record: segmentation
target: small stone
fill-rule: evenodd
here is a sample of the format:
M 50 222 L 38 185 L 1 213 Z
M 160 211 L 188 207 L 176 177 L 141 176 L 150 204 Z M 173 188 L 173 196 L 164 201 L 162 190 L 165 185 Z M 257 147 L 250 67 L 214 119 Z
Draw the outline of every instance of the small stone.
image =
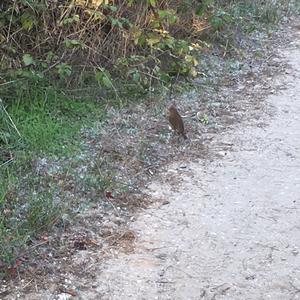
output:
M 286 261 L 288 259 L 284 257 L 281 257 L 282 262 L 283 261 Z

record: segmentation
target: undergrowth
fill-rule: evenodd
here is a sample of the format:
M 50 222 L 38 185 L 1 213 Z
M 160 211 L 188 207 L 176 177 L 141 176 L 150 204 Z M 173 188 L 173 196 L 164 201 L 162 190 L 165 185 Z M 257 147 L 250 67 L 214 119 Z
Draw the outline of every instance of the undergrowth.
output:
M 163 87 L 169 88 L 172 77 L 179 75 L 188 78 L 208 75 L 197 67 L 202 51 L 206 53 L 212 48 L 225 59 L 233 60 L 241 54 L 240 50 L 243 34 L 263 30 L 271 30 L 285 17 L 300 10 L 297 1 L 270 0 L 240 1 L 207 0 L 203 1 L 184 0 L 102 1 L 48 1 L 19 0 L 2 2 L 0 6 L 0 51 L 0 244 L 0 268 L 14 267 L 18 256 L 34 235 L 58 223 L 63 213 L 70 213 L 71 199 L 76 202 L 75 211 L 82 203 L 73 195 L 69 195 L 68 190 L 76 191 L 80 195 L 88 195 L 91 189 L 98 196 L 109 187 L 117 185 L 113 180 L 116 170 L 105 170 L 105 161 L 98 156 L 88 170 L 80 170 L 82 129 L 105 125 L 109 108 L 123 108 L 143 98 L 150 100 L 148 95 L 158 97 Z M 71 178 L 72 187 L 65 185 L 65 177 Z M 119 160 L 116 154 L 112 152 L 108 159 Z M 47 172 L 43 168 L 44 164 L 48 165 Z M 141 142 L 141 148 L 148 148 Z

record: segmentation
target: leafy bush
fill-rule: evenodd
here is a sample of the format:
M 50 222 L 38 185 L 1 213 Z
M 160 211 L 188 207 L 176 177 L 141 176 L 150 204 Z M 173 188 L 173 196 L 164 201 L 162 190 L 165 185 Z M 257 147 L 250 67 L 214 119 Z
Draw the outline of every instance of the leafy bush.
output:
M 0 15 L 1 30 L 0 37 L 2 54 L 0 67 L 3 83 L 12 80 L 3 73 L 8 71 L 12 78 L 18 77 L 34 80 L 40 80 L 47 76 L 65 82 L 79 84 L 82 72 L 94 74 L 93 81 L 89 76 L 89 84 L 98 83 L 102 88 L 113 89 L 111 76 L 120 78 L 126 81 L 130 80 L 144 88 L 150 86 L 154 79 L 164 82 L 168 80 L 170 75 L 177 73 L 196 75 L 196 59 L 191 59 L 197 47 L 191 43 L 186 33 L 193 34 L 197 31 L 193 25 L 196 18 L 195 10 L 198 2 L 193 0 L 180 1 L 170 0 L 166 1 L 150 0 L 136 1 L 132 0 L 106 1 L 101 0 L 87 1 L 78 0 L 74 1 L 67 0 L 57 1 L 41 0 L 37 1 L 23 0 L 9 1 L 2 5 L 4 9 Z
M 115 1 L 107 0 L 62 0 L 58 1 L 44 0 L 9 0 L 2 3 L 2 11 L 0 15 L 0 47 L 1 51 L 0 64 L 0 84 L 2 83 L 4 98 L 12 95 L 12 90 L 7 83 L 13 80 L 25 79 L 31 86 L 33 82 L 40 82 L 46 79 L 63 87 L 79 87 L 87 86 L 110 91 L 114 94 L 119 90 L 128 87 L 129 82 L 143 91 L 149 89 L 155 81 L 167 83 L 174 74 L 197 76 L 197 63 L 196 54 L 203 45 L 202 41 L 204 37 L 214 37 L 214 32 L 218 32 L 231 24 L 244 23 L 247 30 L 255 30 L 255 21 L 276 22 L 287 10 L 291 10 L 295 1 L 273 0 L 233 0 L 229 1 L 219 0 L 119 0 Z

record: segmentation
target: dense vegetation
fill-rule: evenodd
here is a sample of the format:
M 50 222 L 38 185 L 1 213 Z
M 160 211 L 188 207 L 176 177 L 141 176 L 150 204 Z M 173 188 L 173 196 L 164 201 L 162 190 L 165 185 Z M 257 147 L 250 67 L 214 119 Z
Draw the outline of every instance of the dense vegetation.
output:
M 240 31 L 248 33 L 274 25 L 284 17 L 297 9 L 297 1 L 273 0 L 223 0 L 36 0 L 7 0 L 0 2 L 0 267 L 14 262 L 20 250 L 30 241 L 30 237 L 56 222 L 66 210 L 62 209 L 63 201 L 57 201 L 59 192 L 49 183 L 41 180 L 41 175 L 32 176 L 31 171 L 36 157 L 63 158 L 67 161 L 80 147 L 78 133 L 82 128 L 107 118 L 107 106 L 122 107 L 143 95 L 156 93 L 163 87 L 168 87 L 172 78 L 178 74 L 189 79 L 198 76 L 201 71 L 197 67 L 202 51 L 209 51 L 211 43 L 215 43 L 223 52 L 224 57 L 236 53 L 235 39 Z M 103 191 L 108 183 L 103 173 L 96 183 Z
M 14 88 L 27 89 L 28 81 L 31 85 L 52 84 L 54 80 L 57 86 L 63 88 L 71 93 L 76 86 L 76 95 L 88 87 L 89 93 L 96 91 L 98 98 L 107 96 L 109 92 L 116 97 L 120 97 L 123 92 L 142 93 L 150 89 L 155 81 L 164 83 L 169 81 L 170 76 L 178 73 L 188 75 L 197 76 L 195 52 L 206 46 L 205 39 L 220 38 L 225 42 L 229 37 L 220 33 L 224 28 L 235 27 L 237 23 L 243 22 L 246 31 L 255 31 L 257 21 L 274 23 L 290 8 L 289 1 L 257 1 L 169 0 L 121 0 L 117 1 L 103 0 L 48 1 L 44 0 L 3 1 L 0 17 L 1 69 L 1 97 L 5 99 L 15 98 Z

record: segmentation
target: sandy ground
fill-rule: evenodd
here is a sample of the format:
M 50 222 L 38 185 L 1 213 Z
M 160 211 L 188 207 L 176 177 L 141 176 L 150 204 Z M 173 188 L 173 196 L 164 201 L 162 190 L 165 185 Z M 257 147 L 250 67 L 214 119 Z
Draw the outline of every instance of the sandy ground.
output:
M 232 145 L 229 150 L 219 150 L 223 158 L 207 163 L 201 162 L 195 163 L 182 162 L 175 164 L 164 174 L 166 178 L 177 176 L 176 182 L 152 182 L 148 187 L 154 197 L 166 199 L 164 205 L 155 205 L 140 215 L 131 227 L 136 233 L 136 247 L 134 253 L 121 255 L 106 262 L 95 276 L 91 288 L 78 294 L 80 299 L 262 299 L 300 299 L 300 129 L 300 31 L 297 39 L 281 53 L 290 66 L 285 73 L 277 76 L 273 86 L 281 86 L 281 90 L 267 97 L 265 108 L 273 113 L 273 117 L 266 119 L 267 126 L 256 126 L 250 121 L 219 137 L 215 144 Z

